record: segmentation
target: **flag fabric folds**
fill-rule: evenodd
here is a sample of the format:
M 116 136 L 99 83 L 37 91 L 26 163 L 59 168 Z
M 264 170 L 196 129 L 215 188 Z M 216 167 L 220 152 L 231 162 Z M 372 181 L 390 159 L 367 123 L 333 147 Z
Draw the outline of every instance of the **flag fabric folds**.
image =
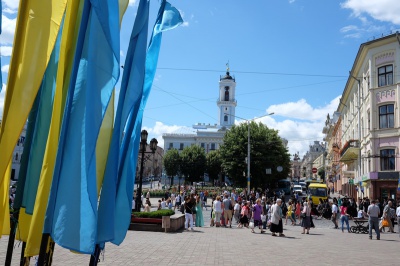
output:
M 48 201 L 57 151 L 58 143 L 63 112 L 65 104 L 67 91 L 69 86 L 76 44 L 78 36 L 77 29 L 79 29 L 83 7 L 83 1 L 69 1 L 67 6 L 63 28 L 57 74 L 56 85 L 51 121 L 48 136 L 38 187 L 32 218 L 29 229 L 28 239 L 26 243 L 25 254 L 26 257 L 34 256 L 39 254 L 40 246 L 44 223 L 44 219 Z
M 4 108 L 0 133 L 0 190 L 7 189 L 6 184 L 9 180 L 4 180 L 5 177 L 10 179 L 9 175 L 4 175 L 8 166 L 7 162 L 11 161 L 12 153 L 22 130 L 25 124 L 43 78 L 44 73 L 54 46 L 61 23 L 67 0 L 51 0 L 47 2 L 40 0 L 33 0 L 31 1 L 20 1 L 16 27 L 15 38 L 10 64 Z M 32 66 L 36 67 L 32 72 Z M 41 39 L 36 37 L 41 35 Z
M 156 70 L 159 52 L 161 44 L 162 32 L 172 29 L 180 25 L 183 21 L 178 10 L 164 0 L 161 4 L 146 56 L 145 67 L 145 74 L 142 87 L 135 87 L 136 84 L 132 81 L 128 81 L 126 85 L 132 86 L 130 89 L 134 101 L 126 105 L 133 107 L 123 109 L 121 117 L 127 119 L 126 125 L 121 123 L 120 127 L 125 127 L 124 137 L 121 145 L 118 172 L 118 178 L 116 184 L 117 190 L 114 210 L 114 238 L 111 242 L 118 245 L 124 240 L 130 221 L 132 206 L 133 189 L 134 181 L 140 137 L 141 123 L 144 109 L 149 95 Z
M 103 243 L 114 239 L 114 219 L 110 218 L 115 216 L 115 203 L 118 179 L 119 157 L 120 148 L 124 128 L 129 115 L 132 110 L 134 104 L 140 101 L 142 95 L 142 91 L 145 72 L 145 66 L 148 30 L 149 4 L 149 0 L 141 0 L 139 5 L 132 32 L 124 66 L 124 73 L 122 79 L 116 116 L 114 123 L 114 128 L 111 141 L 110 149 L 108 155 L 106 169 L 99 206 L 98 229 L 98 243 Z
M 111 96 L 112 91 L 118 79 L 119 73 L 119 5 L 117 1 L 95 0 L 86 0 L 83 12 L 73 70 L 67 97 L 52 184 L 45 220 L 44 232 L 49 233 L 54 241 L 61 246 L 76 251 L 89 254 L 93 253 L 96 241 L 97 221 L 97 202 L 96 161 L 95 152 L 97 139 L 102 121 Z
M 56 40 L 65 8 L 67 0 L 53 0 L 49 3 L 42 0 L 34 0 L 30 1 L 20 1 L 17 22 L 14 45 L 10 64 L 4 108 L 2 123 L 0 133 L 0 173 L 0 183 L 1 185 L 7 165 L 4 163 L 9 161 L 20 134 L 25 123 L 39 88 Z M 32 71 L 32 66 L 35 66 L 35 71 Z
M 11 175 L 10 170 L 11 172 L 11 160 L 6 169 L 6 172 L 4 178 L 4 182 L 6 184 L 2 187 L 0 187 L 0 213 L 2 214 L 6 214 L 0 217 L 0 239 L 2 235 L 9 235 L 10 231 L 10 220 L 9 211 L 10 213 L 9 206 L 9 184 Z

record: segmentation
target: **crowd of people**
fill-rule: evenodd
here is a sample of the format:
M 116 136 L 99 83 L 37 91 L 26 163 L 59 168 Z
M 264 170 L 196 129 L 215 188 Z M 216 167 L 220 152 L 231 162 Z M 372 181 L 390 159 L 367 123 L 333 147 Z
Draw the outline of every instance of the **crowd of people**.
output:
M 365 198 L 356 200 L 351 198 L 341 197 L 323 200 L 321 199 L 318 205 L 313 204 L 311 198 L 307 197 L 298 198 L 294 196 L 286 202 L 284 196 L 280 197 L 276 195 L 272 197 L 268 197 L 264 194 L 255 192 L 248 195 L 238 194 L 237 195 L 234 190 L 230 192 L 226 191 L 220 195 L 218 195 L 212 198 L 211 209 L 210 214 L 211 218 L 210 226 L 221 227 L 232 227 L 234 222 L 236 227 L 241 228 L 250 228 L 253 234 L 257 228 L 261 233 L 265 233 L 268 228 L 271 232 L 273 236 L 279 236 L 284 237 L 283 230 L 283 223 L 287 224 L 289 219 L 291 226 L 299 225 L 302 227 L 301 234 L 309 234 L 311 228 L 315 227 L 313 219 L 324 219 L 331 220 L 335 229 L 341 229 L 342 232 L 351 232 L 349 224 L 349 220 L 354 219 L 361 219 L 368 220 L 368 226 L 369 238 L 372 239 L 372 231 L 374 228 L 378 241 L 380 238 L 380 233 L 384 232 L 386 227 L 391 232 L 395 233 L 394 228 L 396 217 L 398 225 L 400 221 L 400 204 L 395 210 L 395 204 L 393 200 L 386 200 L 382 203 L 376 200 L 372 200 Z M 198 194 L 192 192 L 186 198 L 183 204 L 185 207 L 181 209 L 185 214 L 186 220 L 185 225 L 185 229 L 192 228 L 197 224 L 194 219 L 205 205 L 204 197 L 204 193 Z M 196 207 L 193 214 L 193 205 Z M 197 202 L 195 206 L 193 202 Z
M 289 220 L 291 226 L 301 225 L 301 234 L 309 234 L 311 228 L 315 227 L 313 219 L 324 219 L 331 220 L 335 229 L 339 229 L 343 232 L 350 232 L 349 220 L 363 219 L 368 221 L 368 228 L 369 238 L 372 239 L 372 230 L 375 230 L 376 238 L 380 240 L 380 235 L 387 227 L 389 232 L 395 233 L 394 228 L 395 221 L 399 226 L 400 233 L 400 203 L 396 210 L 394 200 L 386 200 L 381 203 L 377 200 L 371 200 L 367 198 L 358 199 L 341 197 L 323 200 L 319 199 L 319 204 L 315 205 L 310 197 L 300 197 L 293 195 L 286 203 L 284 195 L 263 193 L 255 191 L 246 195 L 246 190 L 239 194 L 232 190 L 212 197 L 210 213 L 210 227 L 225 227 L 250 228 L 253 234 L 257 228 L 263 234 L 268 228 L 274 236 L 284 237 L 283 230 L 283 221 L 286 226 Z M 166 192 L 165 197 L 158 201 L 157 209 L 177 209 L 185 214 L 185 230 L 194 230 L 193 227 L 204 227 L 203 209 L 207 210 L 208 191 L 202 191 L 198 193 L 193 189 L 189 189 L 177 194 Z M 150 196 L 148 191 L 143 211 L 151 211 Z

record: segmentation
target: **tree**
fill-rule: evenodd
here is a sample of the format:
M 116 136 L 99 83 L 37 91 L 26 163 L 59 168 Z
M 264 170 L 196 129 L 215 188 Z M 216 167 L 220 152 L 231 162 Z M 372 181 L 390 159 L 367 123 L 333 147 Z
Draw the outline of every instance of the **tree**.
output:
M 206 162 L 206 158 L 205 154 L 204 149 L 196 145 L 192 145 L 184 148 L 180 155 L 181 159 L 181 172 L 185 177 L 185 181 L 192 183 L 201 180 L 202 176 L 204 175 Z
M 175 177 L 178 173 L 180 168 L 181 159 L 178 150 L 174 149 L 171 149 L 167 151 L 163 158 L 164 169 L 165 169 L 167 176 L 169 176 L 171 179 L 171 187 L 173 184 L 174 175 Z
M 219 150 L 213 150 L 215 151 L 210 151 L 206 156 L 206 171 L 208 174 L 212 182 L 214 183 L 214 180 L 217 179 L 222 170 L 222 165 L 221 167 L 222 162 Z
M 278 135 L 278 131 L 269 128 L 260 122 L 259 124 L 252 122 L 233 126 L 224 136 L 224 143 L 221 147 L 220 151 L 223 169 L 234 183 L 237 186 L 246 187 L 247 173 L 247 165 L 246 160 L 248 149 L 248 126 L 250 126 L 250 163 L 251 187 L 259 187 L 263 188 L 270 184 L 274 184 L 276 180 L 282 179 L 286 179 L 290 170 L 290 156 L 280 137 Z M 271 174 L 266 174 L 266 168 L 271 168 Z M 280 172 L 277 169 L 278 165 L 284 169 Z
M 320 170 L 319 168 L 318 174 L 323 181 L 325 181 L 325 170 L 326 169 L 322 168 Z

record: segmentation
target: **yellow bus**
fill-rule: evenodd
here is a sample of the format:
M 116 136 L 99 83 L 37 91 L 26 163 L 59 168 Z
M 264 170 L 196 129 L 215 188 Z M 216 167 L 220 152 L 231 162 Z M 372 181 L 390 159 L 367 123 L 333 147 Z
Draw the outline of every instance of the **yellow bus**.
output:
M 328 188 L 326 184 L 312 183 L 310 183 L 308 187 L 308 193 L 311 198 L 314 205 L 318 205 L 319 203 L 319 199 L 320 199 L 324 200 L 328 198 L 328 194 L 327 192 Z

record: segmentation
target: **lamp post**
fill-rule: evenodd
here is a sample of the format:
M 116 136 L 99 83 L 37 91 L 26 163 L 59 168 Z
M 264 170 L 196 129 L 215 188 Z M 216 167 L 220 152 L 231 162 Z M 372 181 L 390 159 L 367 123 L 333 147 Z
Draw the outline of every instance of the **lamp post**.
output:
M 247 157 L 247 194 L 250 195 L 250 153 L 251 149 L 250 142 L 250 122 L 256 119 L 264 117 L 273 115 L 274 114 L 273 112 L 262 116 L 251 119 L 244 119 L 244 118 L 229 114 L 225 113 L 225 115 L 229 115 L 246 121 L 248 126 L 248 138 Z
M 143 170 L 144 160 L 144 154 L 147 153 L 151 153 L 145 151 L 146 150 L 148 133 L 146 130 L 142 130 L 141 133 L 140 149 L 141 155 L 141 165 L 139 179 L 139 186 L 137 190 L 136 197 L 135 206 L 135 210 L 136 212 L 140 212 L 140 211 L 142 204 L 141 198 L 142 192 Z M 151 152 L 152 154 L 153 152 L 153 155 L 157 148 L 158 141 L 154 138 L 150 141 L 150 146 Z

